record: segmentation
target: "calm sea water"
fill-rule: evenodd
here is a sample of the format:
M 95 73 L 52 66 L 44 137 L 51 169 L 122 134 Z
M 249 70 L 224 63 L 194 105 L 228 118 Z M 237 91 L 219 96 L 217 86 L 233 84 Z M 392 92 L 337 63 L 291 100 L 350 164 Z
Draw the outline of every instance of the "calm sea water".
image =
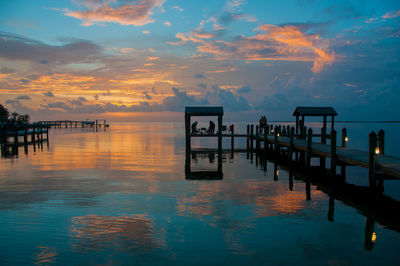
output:
M 159 265 L 163 264 L 184 265 L 283 265 L 288 264 L 313 265 L 375 265 L 379 264 L 399 265 L 400 259 L 398 244 L 400 240 L 399 221 L 375 221 L 369 214 L 341 199 L 330 196 L 316 185 L 311 185 L 311 199 L 306 198 L 306 185 L 303 180 L 295 178 L 290 190 L 289 174 L 283 166 L 274 166 L 273 162 L 268 162 L 266 168 L 247 158 L 245 153 L 222 154 L 222 180 L 187 180 L 185 173 L 185 150 L 184 127 L 182 123 L 124 123 L 111 125 L 107 131 L 86 129 L 51 129 L 49 145 L 35 151 L 30 146 L 26 155 L 21 146 L 18 158 L 0 158 L 0 265 L 47 264 L 112 264 Z M 366 149 L 369 130 L 385 128 L 387 132 L 387 153 L 399 156 L 400 145 L 395 136 L 400 132 L 398 125 L 349 125 L 350 146 Z M 190 155 L 190 171 L 214 172 L 218 170 L 218 159 L 208 154 Z M 356 167 L 348 167 L 346 180 L 351 184 L 367 185 L 367 171 Z M 400 200 L 400 181 L 385 181 L 385 193 L 396 201 Z M 215 139 L 194 139 L 192 147 L 215 147 Z M 244 147 L 244 140 L 236 142 L 236 148 Z M 230 140 L 224 140 L 223 145 L 228 148 Z M 372 227 L 374 242 L 370 240 Z

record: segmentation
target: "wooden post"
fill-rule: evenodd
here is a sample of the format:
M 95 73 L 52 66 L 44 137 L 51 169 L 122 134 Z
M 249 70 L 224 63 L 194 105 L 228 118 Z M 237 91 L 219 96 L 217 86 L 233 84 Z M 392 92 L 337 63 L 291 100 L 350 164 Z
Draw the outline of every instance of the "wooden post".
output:
M 251 131 L 250 138 L 250 149 L 253 153 L 253 146 L 254 132 L 254 126 L 252 123 L 251 128 L 250 133 Z
M 300 116 L 296 115 L 296 134 L 300 133 L 299 132 L 299 117 Z
M 385 151 L 385 133 L 382 129 L 378 132 L 379 148 L 379 153 L 383 155 Z
M 289 139 L 288 156 L 288 161 L 289 165 L 291 165 L 293 157 L 294 145 L 294 133 L 295 129 L 292 127 L 289 132 L 289 137 L 290 141 Z
M 14 145 L 18 147 L 18 141 L 19 143 L 18 136 L 18 130 L 16 126 L 14 126 Z
M 256 127 L 256 151 L 259 152 L 260 146 L 259 133 L 259 129 L 260 129 L 258 125 Z
M 322 126 L 321 133 L 321 144 L 326 144 L 326 126 L 324 126 L 323 128 Z M 321 156 L 320 159 L 320 167 L 325 168 L 326 164 L 326 158 L 323 156 Z M 326 116 L 324 116 L 325 120 L 325 123 L 323 124 L 326 124 Z
M 344 128 L 342 130 L 342 147 L 346 147 L 347 137 L 347 130 L 348 129 Z
M 190 128 L 190 123 L 191 121 L 190 116 L 189 114 L 185 114 L 185 128 L 186 144 L 186 150 L 190 150 L 191 149 L 191 145 Z
M 31 137 L 31 142 L 35 144 L 35 136 L 36 132 L 34 131 L 36 131 L 36 127 L 38 126 L 34 125 L 33 127 L 33 131 Z
M 279 156 L 279 150 L 280 148 L 278 142 L 278 136 L 279 130 L 278 132 L 278 127 L 276 126 L 274 130 L 274 159 L 277 160 Z
M 309 128 L 308 131 L 307 145 L 306 154 L 306 169 L 309 169 L 311 164 L 311 160 L 312 144 L 312 133 L 313 133 L 311 128 Z
M 268 146 L 267 135 L 267 131 L 265 127 L 264 132 L 264 156 L 265 154 L 264 159 L 266 165 L 266 157 Z
M 250 142 L 249 144 L 250 129 L 250 125 L 248 123 L 247 128 L 247 135 L 246 142 L 247 140 L 246 145 L 247 152 L 249 150 L 249 146 Z
M 233 153 L 234 150 L 234 125 L 232 124 L 231 139 L 231 149 Z
M 28 143 L 28 131 L 27 133 L 28 129 L 27 125 L 25 125 L 24 128 L 24 144 L 27 145 Z
M 331 155 L 330 162 L 330 167 L 331 175 L 334 176 L 336 175 L 336 138 L 337 134 L 335 130 L 332 130 L 331 133 L 331 152 L 330 157 Z
M 375 167 L 376 167 L 375 163 L 376 158 L 375 157 L 375 152 L 377 140 L 377 136 L 375 132 L 373 130 L 369 135 L 369 180 L 369 185 L 371 189 L 375 189 L 376 185 Z

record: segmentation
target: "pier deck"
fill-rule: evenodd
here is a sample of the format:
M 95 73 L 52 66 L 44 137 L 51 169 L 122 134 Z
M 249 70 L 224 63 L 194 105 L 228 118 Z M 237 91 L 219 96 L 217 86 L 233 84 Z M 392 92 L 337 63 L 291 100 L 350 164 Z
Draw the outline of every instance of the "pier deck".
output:
M 369 168 L 369 155 L 368 151 L 364 151 L 360 150 L 337 146 L 336 149 L 336 160 L 345 164 L 355 166 L 359 166 L 365 168 Z M 400 158 L 388 155 L 378 155 L 376 161 L 377 170 L 382 173 L 396 178 L 400 180 Z M 311 154 L 316 156 L 328 158 L 331 157 L 331 144 L 323 144 L 315 142 L 312 142 L 311 147 Z M 307 152 L 307 141 L 305 140 L 294 139 L 294 148 L 297 150 Z M 290 143 L 290 138 L 282 136 L 278 138 L 278 145 L 289 147 Z M 270 135 L 267 138 L 267 142 L 271 144 L 275 143 L 275 137 Z M 264 138 L 259 138 L 259 141 L 264 141 Z

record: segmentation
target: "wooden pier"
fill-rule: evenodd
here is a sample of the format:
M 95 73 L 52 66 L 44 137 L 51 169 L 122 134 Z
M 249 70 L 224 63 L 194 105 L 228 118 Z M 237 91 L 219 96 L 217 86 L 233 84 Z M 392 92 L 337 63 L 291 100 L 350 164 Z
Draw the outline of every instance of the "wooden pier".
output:
M 329 159 L 329 174 L 336 177 L 336 170 L 337 166 L 341 166 L 340 175 L 345 177 L 346 166 L 356 166 L 368 169 L 369 187 L 374 190 L 385 179 L 400 179 L 400 158 L 385 154 L 385 133 L 382 129 L 378 133 L 372 132 L 369 135 L 369 147 L 368 151 L 359 150 L 346 147 L 346 143 L 348 139 L 348 134 L 346 128 L 342 129 L 342 138 L 338 146 L 337 133 L 334 129 L 334 122 L 333 118 L 337 115 L 333 108 L 319 108 L 315 107 L 297 108 L 294 114 L 296 117 L 296 127 L 286 126 L 282 125 L 278 126 L 268 125 L 265 121 L 265 125 L 248 125 L 246 134 L 238 134 L 234 132 L 234 127 L 232 124 L 230 132 L 224 132 L 222 122 L 223 111 L 222 107 L 186 107 L 185 123 L 186 127 L 186 146 L 187 150 L 191 150 L 191 138 L 204 137 L 214 137 L 218 138 L 218 150 L 222 150 L 221 138 L 226 137 L 231 139 L 231 150 L 234 151 L 234 146 L 235 138 L 246 138 L 246 150 L 253 152 L 272 152 L 276 158 L 280 158 L 284 157 L 288 164 L 296 163 L 301 164 L 308 170 L 311 166 L 311 158 L 319 158 L 319 166 L 324 169 L 326 168 L 326 159 Z M 190 116 L 218 116 L 218 129 L 215 133 L 211 132 L 201 132 L 190 130 Z M 323 116 L 323 126 L 319 134 L 314 134 L 312 129 L 307 129 L 304 125 L 304 116 Z M 328 135 L 326 116 L 331 116 L 331 130 Z M 297 119 L 301 116 L 302 120 Z
M 90 128 L 99 128 L 103 127 L 105 128 L 110 126 L 108 125 L 106 120 L 86 120 L 82 121 L 72 120 L 55 120 L 53 121 L 38 121 L 41 123 L 47 125 L 51 128 L 85 128 L 89 127 Z
M 18 149 L 20 146 L 24 146 L 26 155 L 28 151 L 28 145 L 32 145 L 36 151 L 36 143 L 39 147 L 43 148 L 43 142 L 49 143 L 49 126 L 41 123 L 24 124 L 20 125 L 12 123 L 8 123 L 0 125 L 0 137 L 1 151 L 2 157 L 7 157 L 15 155 L 18 155 Z

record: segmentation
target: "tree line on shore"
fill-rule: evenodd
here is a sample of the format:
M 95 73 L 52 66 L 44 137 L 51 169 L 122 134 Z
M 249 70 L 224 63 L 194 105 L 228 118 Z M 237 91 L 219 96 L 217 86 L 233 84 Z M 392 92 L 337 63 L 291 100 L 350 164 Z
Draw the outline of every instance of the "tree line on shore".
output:
M 0 104 L 0 122 L 5 123 L 16 123 L 20 124 L 29 123 L 30 119 L 30 118 L 29 114 L 20 114 L 16 112 L 14 112 L 10 113 L 7 108 Z

